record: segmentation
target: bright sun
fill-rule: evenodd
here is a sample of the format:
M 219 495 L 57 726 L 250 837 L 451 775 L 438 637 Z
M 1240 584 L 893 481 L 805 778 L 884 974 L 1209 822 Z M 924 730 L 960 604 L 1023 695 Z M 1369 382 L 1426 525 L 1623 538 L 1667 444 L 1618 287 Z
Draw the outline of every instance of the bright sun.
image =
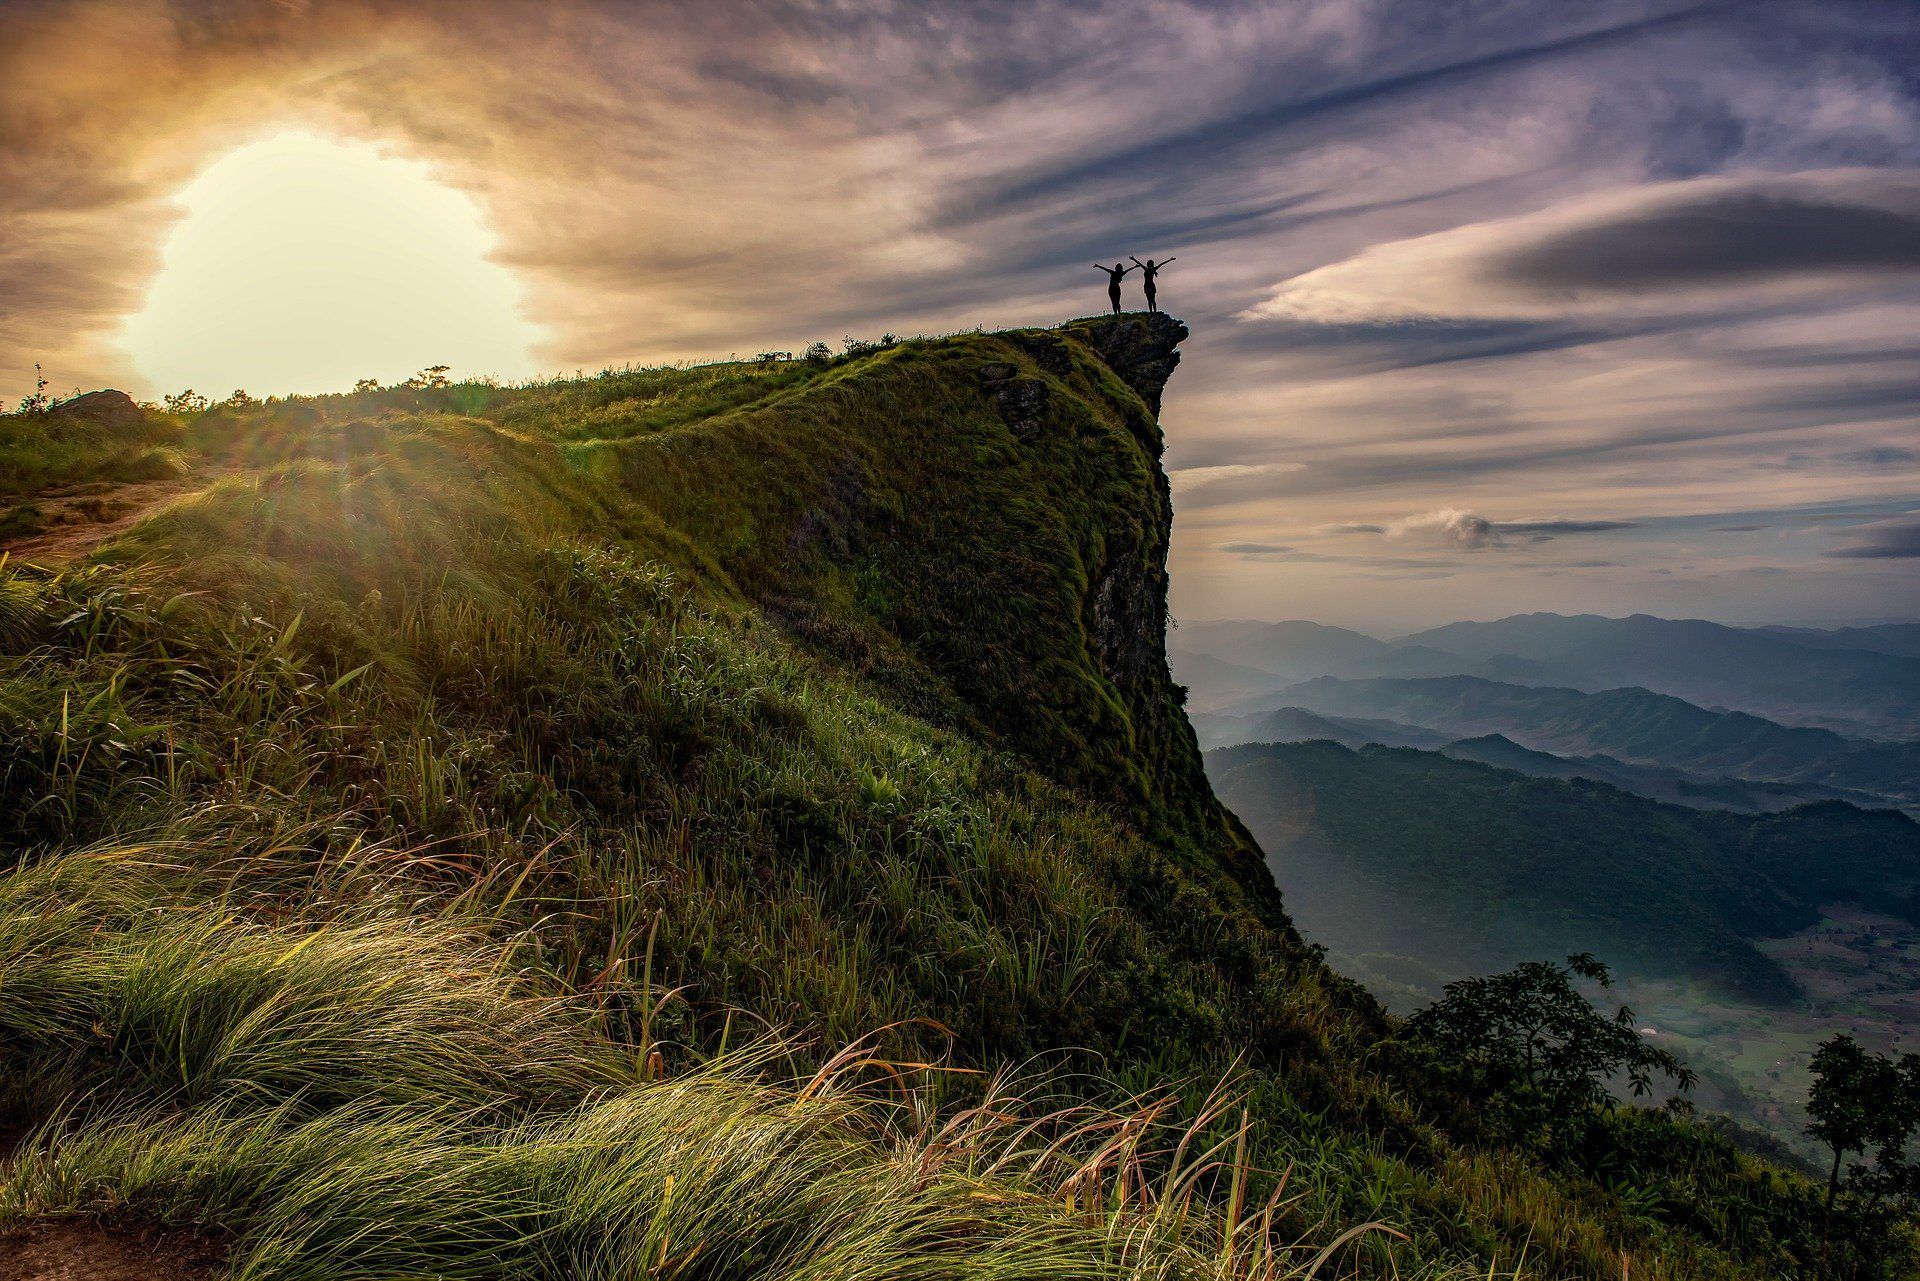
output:
M 162 391 L 192 388 L 217 397 L 242 386 L 256 395 L 347 390 L 360 377 L 392 382 L 430 365 L 447 364 L 459 375 L 524 376 L 532 371 L 529 350 L 539 335 L 518 311 L 518 287 L 507 269 L 487 258 L 493 242 L 472 199 L 435 181 L 428 166 L 387 155 L 375 147 L 290 131 L 241 147 L 213 163 L 179 194 L 188 214 L 172 234 L 144 310 L 128 320 L 124 340 L 139 370 Z

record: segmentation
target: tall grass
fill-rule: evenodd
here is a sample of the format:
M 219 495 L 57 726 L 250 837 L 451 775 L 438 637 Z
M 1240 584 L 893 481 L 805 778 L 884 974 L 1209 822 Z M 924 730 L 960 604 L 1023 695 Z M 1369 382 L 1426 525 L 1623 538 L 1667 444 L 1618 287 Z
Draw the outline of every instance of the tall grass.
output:
M 189 464 L 180 449 L 186 429 L 178 417 L 150 411 L 139 424 L 123 427 L 66 419 L 43 413 L 0 413 L 0 499 L 16 498 L 56 487 L 98 482 L 120 483 L 175 478 L 186 474 Z
M 18 1105 L 60 1099 L 0 1182 L 0 1218 L 127 1214 L 230 1233 L 237 1278 L 768 1276 L 1063 1277 L 1308 1275 L 1316 1258 L 1275 1239 L 1273 1209 L 1207 1195 L 1218 1183 L 1244 1184 L 1245 1144 L 1206 1143 L 1206 1124 L 1227 1109 L 1225 1095 L 1184 1131 L 1165 1123 L 1166 1100 L 1114 1114 L 1081 1107 L 1042 1115 L 1000 1085 L 949 1117 L 914 1079 L 918 1070 L 853 1046 L 802 1079 L 779 1079 L 775 1065 L 795 1062 L 792 1045 L 764 1038 L 675 1075 L 593 1034 L 585 1002 L 538 996 L 508 974 L 508 955 L 459 930 L 361 904 L 342 918 L 268 924 L 259 908 L 208 895 L 211 879 L 152 862 L 155 849 L 103 849 L 56 859 L 0 883 L 0 1060 Z M 883 1098 L 859 1087 L 872 1069 L 896 1088 Z

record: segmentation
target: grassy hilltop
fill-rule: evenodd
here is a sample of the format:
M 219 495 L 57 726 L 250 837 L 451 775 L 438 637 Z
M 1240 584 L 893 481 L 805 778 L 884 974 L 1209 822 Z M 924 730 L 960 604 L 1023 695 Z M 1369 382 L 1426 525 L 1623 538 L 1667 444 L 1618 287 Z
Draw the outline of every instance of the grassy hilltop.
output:
M 1163 652 L 1169 506 L 1155 413 L 1183 326 L 1133 315 L 1009 333 L 908 341 L 837 358 L 629 371 L 523 387 L 431 385 L 159 415 L 81 439 L 33 416 L 0 422 L 0 474 L 11 492 L 162 471 L 186 492 L 60 568 L 0 564 L 0 1153 L 0 1222 L 51 1251 L 70 1221 L 125 1250 L 156 1226 L 207 1233 L 207 1248 L 246 1278 L 1286 1276 L 1760 1278 L 1806 1263 L 1814 1193 L 1697 1127 L 1637 1111 L 1607 1117 L 1577 1169 L 1517 1147 L 1393 1039 L 1394 1023 L 1294 933 L 1252 841 L 1211 794 Z

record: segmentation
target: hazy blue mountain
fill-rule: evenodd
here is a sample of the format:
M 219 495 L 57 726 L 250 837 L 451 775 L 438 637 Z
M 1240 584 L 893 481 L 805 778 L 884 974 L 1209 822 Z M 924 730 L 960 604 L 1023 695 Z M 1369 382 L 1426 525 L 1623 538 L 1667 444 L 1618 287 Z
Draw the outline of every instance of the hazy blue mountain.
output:
M 1233 664 L 1298 679 L 1344 669 L 1364 657 L 1392 650 L 1388 643 L 1356 631 L 1300 620 L 1273 622 L 1242 620 L 1224 620 L 1180 625 L 1171 643 L 1182 649 L 1204 653 Z
M 1815 725 L 1891 739 L 1920 738 L 1920 657 L 1874 649 L 1847 648 L 1771 631 L 1736 628 L 1700 620 L 1672 620 L 1643 615 L 1620 618 L 1535 613 L 1488 622 L 1458 622 L 1410 635 L 1396 643 L 1446 651 L 1462 659 L 1460 670 L 1528 684 L 1549 683 L 1591 690 L 1636 685 L 1704 705 L 1736 708 L 1786 724 Z M 1903 632 L 1868 628 L 1882 645 L 1905 644 Z
M 1301 707 L 1288 706 L 1250 716 L 1196 715 L 1192 718 L 1203 747 L 1208 748 L 1254 742 L 1296 742 L 1323 739 L 1354 747 L 1372 744 L 1426 748 L 1439 748 L 1452 740 L 1452 735 L 1418 726 L 1383 719 L 1324 716 Z
M 1231 620 L 1183 624 L 1170 643 L 1169 652 L 1174 678 L 1189 689 L 1189 706 L 1199 712 L 1224 710 L 1294 682 L 1325 675 L 1348 677 L 1445 675 L 1475 669 L 1475 665 L 1443 650 L 1416 644 L 1394 645 L 1353 630 L 1303 621 L 1269 622 Z
M 1259 697 L 1285 685 L 1292 679 L 1229 661 L 1211 653 L 1171 646 L 1168 651 L 1169 667 L 1174 680 L 1189 689 L 1188 708 L 1199 712 Z
M 1863 650 L 1920 658 L 1920 623 L 1893 623 L 1859 627 L 1819 629 L 1801 627 L 1771 626 L 1752 629 L 1781 637 L 1806 646 Z
M 1884 804 L 1883 798 L 1861 792 L 1811 783 L 1786 783 L 1701 775 L 1665 766 L 1634 764 L 1605 755 L 1561 756 L 1524 747 L 1498 733 L 1449 742 L 1437 749 L 1451 758 L 1472 760 L 1542 778 L 1583 778 L 1608 784 L 1650 799 L 1697 808 L 1724 808 L 1749 813 L 1772 813 L 1819 801 L 1838 800 L 1869 808 Z
M 1590 948 L 1636 973 L 1707 977 L 1757 999 L 1778 1000 L 1792 994 L 1792 983 L 1754 944 L 1818 922 L 1821 905 L 1844 901 L 1920 922 L 1920 825 L 1899 814 L 1829 802 L 1764 816 L 1682 809 L 1593 781 L 1537 778 L 1440 753 L 1369 746 L 1357 751 L 1323 742 L 1248 745 L 1209 752 L 1206 763 L 1217 791 L 1260 841 L 1297 920 L 1309 935 L 1347 953 L 1391 952 L 1454 974 L 1498 968 L 1519 959 Z
M 1825 729 L 1783 725 L 1746 713 L 1709 710 L 1674 697 L 1635 687 L 1589 692 L 1569 688 L 1524 686 L 1467 676 L 1438 678 L 1344 680 L 1326 677 L 1289 686 L 1269 697 L 1275 705 L 1302 707 L 1319 715 L 1384 719 L 1443 732 L 1456 738 L 1503 734 L 1524 748 L 1566 756 L 1611 756 L 1627 763 L 1668 767 L 1693 774 L 1837 788 L 1907 804 L 1920 803 L 1920 743 L 1886 743 L 1850 738 Z M 1196 718 L 1216 742 L 1219 718 Z

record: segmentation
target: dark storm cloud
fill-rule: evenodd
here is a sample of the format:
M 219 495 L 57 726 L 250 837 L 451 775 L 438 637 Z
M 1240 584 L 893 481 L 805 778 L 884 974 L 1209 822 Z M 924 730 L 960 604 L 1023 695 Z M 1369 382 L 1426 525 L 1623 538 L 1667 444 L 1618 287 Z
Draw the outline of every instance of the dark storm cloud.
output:
M 1490 259 L 1483 269 L 1494 282 L 1544 290 L 1657 291 L 1691 288 L 1704 284 L 1765 282 L 1783 276 L 1837 272 L 1920 270 L 1920 182 L 1891 187 L 1861 179 L 1869 191 L 1852 200 L 1844 187 L 1824 196 L 1761 180 L 1754 189 L 1709 188 L 1649 209 L 1625 212 L 1607 221 L 1551 234 Z M 1889 199 L 1889 206 L 1861 202 L 1869 195 Z
M 1714 176 L 1620 187 L 1520 216 L 1469 224 L 1434 234 L 1381 244 L 1285 281 L 1248 318 L 1341 325 L 1425 318 L 1597 326 L 1662 316 L 1695 325 L 1730 308 L 1780 304 L 1781 286 L 1799 285 L 1799 294 L 1831 294 L 1837 286 L 1920 276 L 1920 169 L 1886 168 Z
M 1854 532 L 1855 542 L 1847 546 L 1824 552 L 1825 557 L 1836 559 L 1864 559 L 1868 560 L 1920 558 L 1920 514 L 1857 528 Z

